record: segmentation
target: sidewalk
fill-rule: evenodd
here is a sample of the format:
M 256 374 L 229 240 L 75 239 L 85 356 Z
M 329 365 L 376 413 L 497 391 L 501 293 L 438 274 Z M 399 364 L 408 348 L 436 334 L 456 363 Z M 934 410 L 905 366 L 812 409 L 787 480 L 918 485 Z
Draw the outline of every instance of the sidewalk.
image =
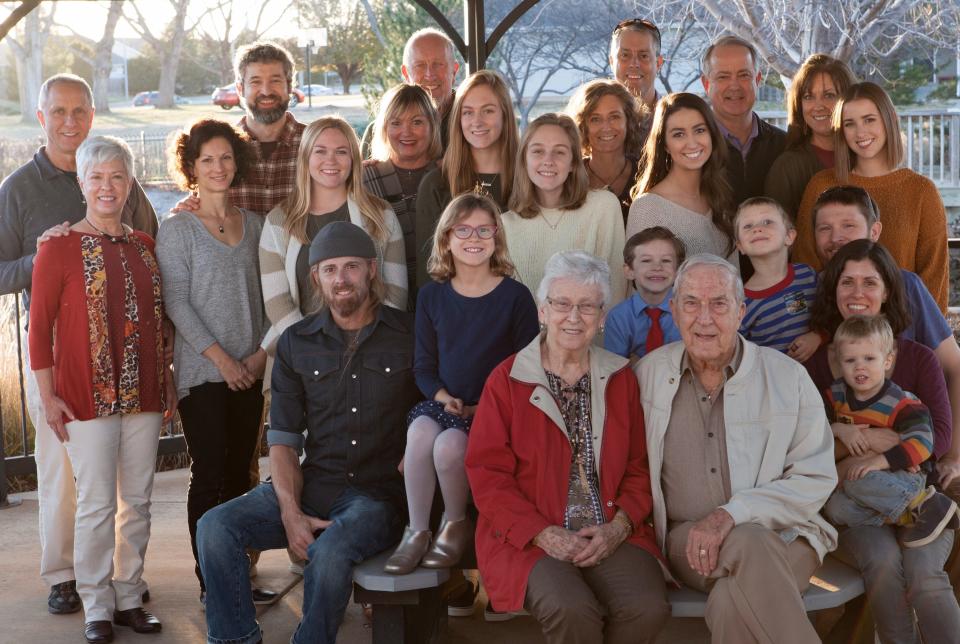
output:
M 145 578 L 149 583 L 152 599 L 146 608 L 163 621 L 163 631 L 157 635 L 139 635 L 117 626 L 115 642 L 123 644 L 202 644 L 205 640 L 205 619 L 198 602 L 199 589 L 194 574 L 186 523 L 186 491 L 189 470 L 181 469 L 157 474 L 154 490 L 152 535 L 146 562 Z M 47 590 L 39 579 L 39 544 L 37 536 L 37 494 L 14 495 L 23 501 L 20 506 L 0 511 L 0 644 L 51 644 L 84 642 L 82 612 L 64 616 L 50 615 L 46 609 Z M 256 581 L 259 586 L 286 593 L 275 605 L 261 609 L 259 620 L 264 631 L 264 644 L 287 644 L 299 619 L 302 596 L 300 578 L 288 573 L 286 551 L 270 551 L 261 556 Z M 486 623 L 483 619 L 483 602 L 478 602 L 472 618 L 451 618 L 449 622 L 451 641 L 469 644 L 538 644 L 543 641 L 538 625 L 528 616 L 501 623 Z M 702 620 L 674 619 L 660 636 L 659 641 L 680 644 L 705 644 L 710 639 Z M 351 602 L 337 639 L 338 644 L 370 644 L 372 637 L 359 606 Z M 261 472 L 269 471 L 269 459 L 262 459 Z

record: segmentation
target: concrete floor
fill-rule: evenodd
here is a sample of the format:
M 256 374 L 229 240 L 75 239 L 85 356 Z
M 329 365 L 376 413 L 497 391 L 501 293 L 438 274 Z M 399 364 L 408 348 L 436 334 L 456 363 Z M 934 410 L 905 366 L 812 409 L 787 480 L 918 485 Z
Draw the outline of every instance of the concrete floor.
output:
M 152 601 L 146 607 L 163 621 L 163 632 L 157 635 L 140 636 L 125 628 L 115 628 L 115 641 L 121 644 L 199 644 L 205 641 L 205 619 L 198 602 L 198 587 L 194 574 L 186 523 L 186 493 L 188 470 L 182 469 L 157 474 L 154 490 L 152 534 L 146 562 L 145 577 L 150 586 Z M 64 616 L 50 615 L 46 609 L 47 590 L 38 576 L 40 550 L 37 534 L 37 501 L 35 493 L 12 496 L 23 501 L 21 505 L 0 511 L 0 644 L 83 642 L 83 612 Z M 287 571 L 287 556 L 283 550 L 263 553 L 259 566 L 258 585 L 286 594 L 274 605 L 261 610 L 259 620 L 263 629 L 265 644 L 287 643 L 299 619 L 302 594 L 300 579 Z M 471 618 L 450 618 L 449 629 L 451 641 L 472 644 L 536 644 L 543 641 L 537 624 L 531 617 L 520 617 L 502 623 L 488 623 L 483 620 L 483 600 L 482 596 Z M 673 619 L 657 641 L 681 644 L 704 644 L 710 639 L 702 619 Z M 369 644 L 373 638 L 359 605 L 351 602 L 337 639 L 340 644 Z M 268 461 L 264 458 L 260 469 L 268 471 Z

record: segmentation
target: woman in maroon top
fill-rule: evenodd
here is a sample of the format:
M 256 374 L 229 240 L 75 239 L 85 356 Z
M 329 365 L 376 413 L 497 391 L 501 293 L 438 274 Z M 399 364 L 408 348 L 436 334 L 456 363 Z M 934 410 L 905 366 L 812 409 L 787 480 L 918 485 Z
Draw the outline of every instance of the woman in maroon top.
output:
M 89 137 L 77 150 L 78 181 L 88 208 L 84 219 L 72 226 L 68 235 L 51 239 L 39 247 L 34 263 L 33 295 L 29 334 L 31 366 L 36 376 L 46 421 L 66 447 L 76 480 L 75 575 L 85 614 L 85 636 L 88 642 L 110 642 L 113 636 L 111 622 L 142 632 L 159 632 L 161 623 L 141 606 L 143 560 L 150 534 L 150 498 L 159 435 L 165 404 L 171 412 L 176 403 L 172 378 L 165 367 L 162 332 L 163 313 L 159 270 L 153 252 L 153 239 L 121 224 L 121 213 L 133 181 L 133 157 L 125 142 L 113 137 Z M 115 522 L 120 539 L 115 546 Z M 123 504 L 118 517 L 118 494 Z
M 910 323 L 900 270 L 887 250 L 875 242 L 862 239 L 847 243 L 832 258 L 822 274 L 817 297 L 811 310 L 811 326 L 832 336 L 842 320 L 854 315 L 884 315 L 897 337 L 895 365 L 888 377 L 905 391 L 913 393 L 929 408 L 934 427 L 934 460 L 950 452 L 952 419 L 942 368 L 931 349 L 901 336 Z M 892 525 L 848 527 L 840 533 L 838 556 L 861 571 L 878 633 L 882 641 L 918 641 L 913 614 L 926 642 L 953 641 L 960 630 L 960 611 L 944 566 L 953 545 L 954 531 L 948 528 L 934 541 L 924 547 L 901 550 Z M 862 456 L 851 456 L 840 441 L 834 441 L 841 480 L 849 467 L 859 461 L 883 452 L 899 443 L 900 438 L 892 429 L 861 427 L 871 450 Z M 805 364 L 814 383 L 823 392 L 840 374 L 839 363 L 831 345 L 822 346 Z

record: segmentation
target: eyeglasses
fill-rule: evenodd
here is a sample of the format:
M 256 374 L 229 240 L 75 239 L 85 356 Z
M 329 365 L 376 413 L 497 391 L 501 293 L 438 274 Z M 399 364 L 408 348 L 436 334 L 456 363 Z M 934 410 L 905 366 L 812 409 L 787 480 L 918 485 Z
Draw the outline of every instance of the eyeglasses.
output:
M 603 304 L 587 303 L 580 303 L 576 304 L 562 300 L 557 300 L 547 297 L 547 301 L 552 310 L 558 313 L 570 313 L 575 307 L 581 315 L 587 317 L 596 316 L 603 308 Z
M 464 224 L 460 224 L 455 226 L 451 229 L 454 235 L 459 239 L 465 240 L 471 238 L 475 232 L 480 239 L 484 240 L 493 238 L 499 228 L 495 225 L 482 225 L 476 227 Z
M 613 31 L 613 35 L 615 36 L 625 29 L 641 29 L 650 31 L 654 34 L 658 45 L 662 41 L 660 29 L 652 22 L 648 20 L 639 18 L 632 18 L 621 21 L 617 24 Z

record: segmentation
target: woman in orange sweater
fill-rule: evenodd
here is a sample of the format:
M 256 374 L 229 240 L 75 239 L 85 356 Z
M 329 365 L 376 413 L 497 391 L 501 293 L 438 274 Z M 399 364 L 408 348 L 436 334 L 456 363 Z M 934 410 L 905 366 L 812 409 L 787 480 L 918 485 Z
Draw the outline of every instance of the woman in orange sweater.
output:
M 850 86 L 834 110 L 833 125 L 835 140 L 835 168 L 815 174 L 804 192 L 797 218 L 797 242 L 794 247 L 794 261 L 809 264 L 818 270 L 823 269 L 816 254 L 812 224 L 812 205 L 825 189 L 839 185 L 854 185 L 865 189 L 877 204 L 882 226 L 879 241 L 892 255 L 901 268 L 918 273 L 943 312 L 947 308 L 948 293 L 948 257 L 946 220 L 943 202 L 932 181 L 902 166 L 904 154 L 897 114 L 889 97 L 883 89 L 869 81 Z

